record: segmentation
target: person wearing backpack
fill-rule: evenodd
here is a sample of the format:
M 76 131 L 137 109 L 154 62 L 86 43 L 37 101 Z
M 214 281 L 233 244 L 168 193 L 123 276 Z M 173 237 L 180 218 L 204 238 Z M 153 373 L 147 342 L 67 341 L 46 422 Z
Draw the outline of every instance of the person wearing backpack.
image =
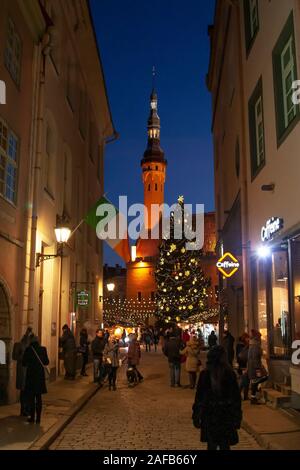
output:
M 47 393 L 45 374 L 45 368 L 49 363 L 47 349 L 39 344 L 39 339 L 32 334 L 30 344 L 26 349 L 24 353 L 22 364 L 26 369 L 25 391 L 28 398 L 30 415 L 28 419 L 28 423 L 35 423 L 39 424 L 41 420 L 42 406 L 42 394 Z

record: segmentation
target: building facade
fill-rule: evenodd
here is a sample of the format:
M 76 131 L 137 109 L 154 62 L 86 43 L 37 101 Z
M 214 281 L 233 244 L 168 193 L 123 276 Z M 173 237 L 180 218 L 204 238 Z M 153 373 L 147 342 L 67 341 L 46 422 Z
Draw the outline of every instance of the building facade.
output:
M 7 152 L 3 159 L 5 166 L 1 173 L 1 253 L 0 266 L 1 318 L 8 317 L 0 323 L 10 325 L 9 343 L 19 340 L 26 327 L 31 325 L 48 351 L 52 379 L 60 372 L 58 353 L 58 341 L 63 324 L 68 323 L 75 332 L 85 324 L 91 329 L 102 322 L 102 246 L 96 235 L 83 221 L 88 211 L 103 193 L 103 154 L 106 142 L 115 136 L 95 34 L 88 2 L 84 0 L 74 2 L 29 0 L 28 2 L 5 2 L 0 21 L 1 46 L 5 47 L 4 64 L 0 65 L 7 87 L 7 102 L 0 109 L 2 128 L 8 136 Z M 72 235 L 60 253 L 54 229 L 62 226 L 70 228 Z M 6 390 L 6 400 L 13 400 L 14 366 L 9 358 L 8 386 Z M 85 294 L 88 302 L 81 301 Z
M 300 193 L 297 177 L 300 167 L 298 153 L 300 141 L 299 106 L 295 100 L 293 84 L 300 75 L 300 3 L 295 0 L 278 1 L 254 0 L 234 1 L 217 1 L 214 26 L 209 29 L 211 41 L 211 56 L 207 82 L 213 98 L 213 124 L 216 201 L 220 251 L 231 251 L 241 262 L 239 273 L 224 283 L 228 313 L 228 327 L 239 335 L 245 329 L 258 328 L 262 335 L 263 348 L 268 361 L 273 382 L 283 383 L 291 381 L 292 391 L 300 393 L 300 368 L 291 363 L 292 342 L 299 337 L 300 312 L 298 295 L 299 285 L 299 241 L 300 221 L 297 203 Z M 232 313 L 238 304 L 238 315 Z

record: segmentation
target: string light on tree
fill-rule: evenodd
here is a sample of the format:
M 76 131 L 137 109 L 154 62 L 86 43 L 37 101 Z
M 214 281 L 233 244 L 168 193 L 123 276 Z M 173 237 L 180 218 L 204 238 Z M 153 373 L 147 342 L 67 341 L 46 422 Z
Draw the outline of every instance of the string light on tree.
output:
M 183 230 L 184 208 L 184 197 L 180 196 L 177 200 L 182 211 L 182 219 L 175 219 L 174 214 L 171 214 L 170 225 L 170 235 L 169 239 L 163 239 L 161 244 L 155 273 L 157 286 L 157 299 L 158 315 L 166 319 L 170 317 L 173 321 L 179 318 L 183 321 L 194 315 L 207 312 L 208 288 L 211 282 L 205 277 L 201 267 L 201 260 L 202 252 L 199 250 L 192 251 L 186 249 L 186 243 L 191 241 L 185 238 Z M 182 232 L 182 239 L 174 238 L 174 233 L 178 233 L 181 228 Z M 181 224 L 176 227 L 175 224 Z

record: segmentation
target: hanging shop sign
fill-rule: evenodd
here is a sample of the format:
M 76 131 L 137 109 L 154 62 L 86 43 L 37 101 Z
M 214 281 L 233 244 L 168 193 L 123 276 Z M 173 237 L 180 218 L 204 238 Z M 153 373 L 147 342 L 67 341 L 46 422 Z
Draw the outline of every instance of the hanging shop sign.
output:
M 88 307 L 90 303 L 90 291 L 84 290 L 80 291 L 77 291 L 76 296 L 77 301 L 77 305 L 81 307 Z
M 267 221 L 265 226 L 262 227 L 261 232 L 261 239 L 264 243 L 265 242 L 272 240 L 276 234 L 277 233 L 283 228 L 284 224 L 284 223 L 283 219 L 277 217 L 273 217 Z
M 227 278 L 229 278 L 233 276 L 239 268 L 240 265 L 239 262 L 231 253 L 227 252 L 219 259 L 216 265 L 219 271 Z

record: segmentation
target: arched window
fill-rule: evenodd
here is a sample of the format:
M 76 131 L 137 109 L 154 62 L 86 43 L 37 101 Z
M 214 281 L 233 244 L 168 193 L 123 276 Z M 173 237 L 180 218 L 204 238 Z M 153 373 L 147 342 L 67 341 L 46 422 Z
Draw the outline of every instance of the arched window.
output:
M 151 187 L 150 183 L 149 185 L 148 183 L 148 191 L 150 191 Z
M 158 189 L 158 186 L 156 182 L 155 184 L 155 191 L 159 190 Z

